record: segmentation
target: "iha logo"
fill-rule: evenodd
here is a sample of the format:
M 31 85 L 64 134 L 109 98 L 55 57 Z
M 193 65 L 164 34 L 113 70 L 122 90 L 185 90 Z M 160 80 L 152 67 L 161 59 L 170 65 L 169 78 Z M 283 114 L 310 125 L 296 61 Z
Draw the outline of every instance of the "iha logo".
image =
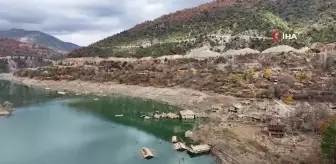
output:
M 293 33 L 294 34 L 289 34 L 283 33 L 279 31 L 275 31 L 277 32 L 273 32 L 272 35 L 272 39 L 275 41 L 288 40 L 297 39 L 297 34 Z

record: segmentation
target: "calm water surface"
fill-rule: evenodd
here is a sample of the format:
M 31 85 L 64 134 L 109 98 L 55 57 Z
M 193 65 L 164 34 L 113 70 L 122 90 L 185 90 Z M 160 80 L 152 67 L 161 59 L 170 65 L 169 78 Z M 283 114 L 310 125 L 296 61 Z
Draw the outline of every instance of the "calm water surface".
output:
M 179 158 L 184 158 L 184 161 L 180 161 L 181 164 L 213 164 L 214 158 L 210 156 L 203 156 L 191 158 L 185 153 L 177 152 L 172 149 L 172 144 L 167 141 L 172 135 L 182 136 L 185 130 L 195 127 L 195 123 L 172 121 L 171 120 L 155 121 L 142 120 L 138 115 L 147 114 L 159 110 L 174 110 L 174 107 L 154 102 L 138 100 L 127 98 L 102 98 L 98 101 L 95 101 L 91 98 L 85 98 L 75 99 L 68 97 L 59 97 L 53 94 L 43 92 L 24 87 L 25 91 L 20 86 L 0 81 L 1 100 L 10 99 L 18 96 L 21 101 L 25 101 L 26 103 L 18 105 L 13 117 L 0 117 L 0 164 L 109 164 L 179 164 Z M 157 154 L 157 158 L 146 160 L 141 158 L 139 150 L 145 146 L 151 148 Z M 33 99 L 34 95 L 38 98 L 45 96 L 45 98 L 37 101 Z M 121 118 L 114 117 L 116 113 L 125 115 Z M 8 89 L 8 85 L 11 85 L 12 89 Z M 22 96 L 22 92 L 29 97 Z M 4 94 L 9 91 L 13 91 L 9 94 Z M 145 109 L 140 113 L 139 109 Z

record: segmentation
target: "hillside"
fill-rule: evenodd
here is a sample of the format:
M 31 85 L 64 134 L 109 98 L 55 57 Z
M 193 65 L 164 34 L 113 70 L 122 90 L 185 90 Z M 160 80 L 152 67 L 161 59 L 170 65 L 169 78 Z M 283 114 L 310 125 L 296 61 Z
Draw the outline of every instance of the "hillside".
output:
M 336 9 L 336 1 L 332 0 L 281 0 L 276 1 L 264 0 L 217 0 L 212 2 L 206 3 L 194 8 L 187 9 L 163 16 L 152 21 L 147 21 L 132 28 L 92 44 L 92 45 L 74 50 L 70 55 L 72 57 L 95 56 L 106 57 L 110 56 L 121 57 L 133 57 L 156 56 L 179 54 L 184 54 L 191 49 L 206 45 L 210 46 L 212 51 L 222 52 L 232 49 L 239 49 L 248 47 L 261 51 L 272 46 L 279 44 L 286 44 L 297 48 L 305 46 L 313 42 L 335 42 L 336 40 L 332 35 L 336 30 L 335 24 L 336 12 L 332 9 Z M 299 34 L 298 40 L 290 41 L 275 42 L 270 39 L 271 35 L 275 30 L 280 30 L 284 32 L 294 32 Z
M 5 38 L 0 38 L 0 73 L 13 71 L 17 69 L 24 68 L 31 68 L 35 67 L 44 66 L 51 63 L 47 60 L 50 59 L 58 59 L 64 57 L 64 54 L 62 54 L 54 50 L 35 44 L 30 44 L 11 39 Z
M 7 31 L 0 31 L 0 37 L 4 37 L 13 39 L 32 44 L 38 44 L 47 47 L 51 49 L 65 51 L 71 51 L 77 48 L 79 48 L 79 46 L 75 44 L 67 42 L 64 42 L 57 38 L 48 34 L 38 31 L 29 31 L 22 29 L 11 29 Z
M 239 163 L 243 164 L 248 163 L 262 164 L 271 163 L 295 164 L 299 163 L 314 164 L 321 163 L 319 159 L 319 136 L 313 133 L 317 127 L 315 123 L 323 120 L 326 115 L 324 111 L 332 111 L 328 109 L 323 110 L 314 104 L 336 104 L 335 88 L 336 76 L 336 54 L 325 55 L 314 53 L 304 53 L 288 52 L 286 53 L 270 53 L 252 54 L 214 58 L 200 60 L 185 58 L 171 60 L 155 59 L 128 61 L 99 60 L 93 61 L 86 61 L 82 58 L 72 62 L 60 61 L 53 66 L 34 69 L 24 69 L 14 72 L 15 76 L 32 78 L 23 78 L 27 85 L 35 85 L 43 87 L 55 88 L 55 90 L 85 94 L 97 93 L 102 95 L 115 94 L 123 94 L 145 98 L 156 98 L 171 103 L 177 103 L 183 107 L 191 103 L 190 109 L 208 117 L 212 120 L 201 124 L 197 139 L 195 140 L 214 145 L 214 151 L 220 159 L 226 160 L 231 156 L 239 162 L 226 162 L 232 164 Z M 272 137 L 267 131 L 267 125 L 273 118 L 280 118 L 286 125 L 286 135 L 281 138 Z M 246 104 L 251 104 L 244 107 L 233 106 L 237 111 L 231 112 L 233 101 L 227 104 L 232 97 L 239 97 Z M 274 101 L 283 105 L 269 104 L 268 101 Z M 204 96 L 208 93 L 217 98 Z M 254 104 L 253 100 L 257 100 L 261 104 Z M 182 88 L 184 92 L 175 92 Z M 204 128 L 206 125 L 213 128 Z M 132 90 L 135 94 L 129 94 Z M 284 105 L 281 101 L 290 105 Z M 308 107 L 300 104 L 308 104 Z M 148 116 L 154 116 L 153 112 Z M 203 101 L 207 104 L 198 103 Z
M 35 44 L 30 44 L 11 39 L 5 38 L 0 38 L 0 57 L 11 56 L 31 56 L 36 57 L 51 58 L 61 55 L 59 52 L 53 50 L 43 46 Z

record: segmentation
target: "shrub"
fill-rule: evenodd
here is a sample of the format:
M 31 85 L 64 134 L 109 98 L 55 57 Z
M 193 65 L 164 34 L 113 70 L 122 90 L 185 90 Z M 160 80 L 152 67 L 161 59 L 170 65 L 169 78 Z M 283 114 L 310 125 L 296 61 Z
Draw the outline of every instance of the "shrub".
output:
M 265 70 L 264 77 L 269 80 L 270 80 L 271 76 L 271 70 L 272 69 L 268 68 Z
M 305 79 L 306 79 L 306 74 L 303 72 L 301 72 L 297 74 L 295 78 L 297 79 L 295 80 L 301 81 Z
M 292 97 L 293 96 L 290 96 L 286 98 L 282 101 L 286 104 L 288 104 L 288 105 L 293 103 L 294 101 Z
M 326 163 L 336 163 L 336 125 L 336 121 L 335 116 L 330 122 L 325 130 L 323 131 L 322 136 L 322 140 L 321 147 L 322 155 Z

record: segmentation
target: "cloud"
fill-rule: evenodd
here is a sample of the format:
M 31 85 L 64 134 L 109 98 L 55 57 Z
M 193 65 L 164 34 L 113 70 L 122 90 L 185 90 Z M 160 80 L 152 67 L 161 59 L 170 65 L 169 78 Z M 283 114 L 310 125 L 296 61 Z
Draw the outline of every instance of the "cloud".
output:
M 29 0 L 0 0 L 0 30 L 6 30 L 12 28 L 20 28 L 28 30 L 39 30 L 54 35 L 62 40 L 75 43 L 83 46 L 87 45 L 124 30 L 128 29 L 141 22 L 154 19 L 162 15 L 186 8 L 197 6 L 202 3 L 212 1 L 210 0 L 125 0 L 84 0 Z

